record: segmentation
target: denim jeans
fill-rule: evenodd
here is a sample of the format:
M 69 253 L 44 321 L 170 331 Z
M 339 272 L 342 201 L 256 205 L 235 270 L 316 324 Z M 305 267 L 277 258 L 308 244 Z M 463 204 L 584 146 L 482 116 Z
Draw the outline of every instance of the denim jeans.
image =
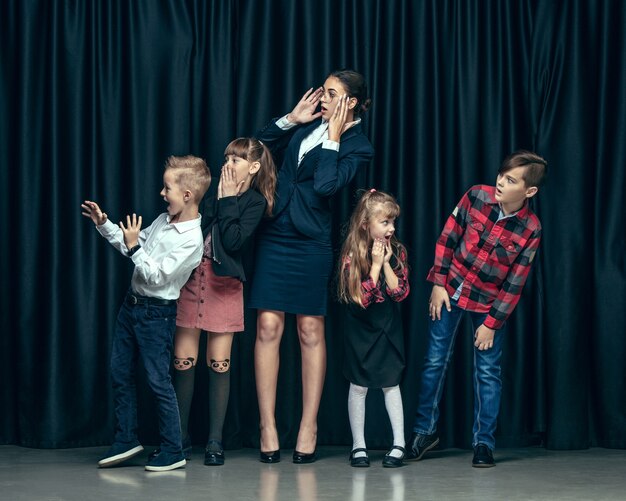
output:
M 135 374 L 138 358 L 141 357 L 146 373 L 148 384 L 156 398 L 162 451 L 170 453 L 181 453 L 181 437 L 180 420 L 177 401 L 170 376 L 170 367 L 176 316 L 176 304 L 166 305 L 142 304 L 130 305 L 125 302 L 121 306 L 117 319 L 111 357 L 111 374 L 114 392 L 115 411 L 117 423 L 115 443 L 138 443 L 137 434 L 137 400 Z
M 484 321 L 488 314 L 465 311 L 461 309 L 452 300 L 450 313 L 444 306 L 441 312 L 441 320 L 430 320 L 429 341 L 423 369 L 414 429 L 415 433 L 426 434 L 435 433 L 439 416 L 439 404 L 442 394 L 447 368 L 452 355 L 459 324 L 463 314 L 467 313 L 471 319 L 474 332 Z M 473 356 L 474 420 L 472 445 L 485 444 L 493 450 L 495 446 L 495 432 L 501 397 L 501 371 L 500 364 L 502 352 L 503 330 L 499 329 L 495 334 L 492 348 L 483 351 L 473 348 Z

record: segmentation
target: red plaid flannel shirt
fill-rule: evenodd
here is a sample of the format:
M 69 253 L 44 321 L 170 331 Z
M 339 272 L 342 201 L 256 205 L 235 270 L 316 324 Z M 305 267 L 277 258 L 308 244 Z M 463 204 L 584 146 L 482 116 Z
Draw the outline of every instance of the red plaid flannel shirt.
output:
M 492 329 L 499 329 L 511 314 L 518 302 L 541 238 L 541 225 L 539 219 L 528 207 L 527 202 L 514 216 L 498 221 L 500 208 L 495 198 L 495 187 L 479 185 L 473 187 L 464 195 L 447 221 L 436 245 L 435 262 L 428 275 L 427 279 L 437 285 L 444 286 L 451 298 L 462 283 L 461 295 L 458 299 L 458 305 L 461 309 L 489 314 L 483 325 Z

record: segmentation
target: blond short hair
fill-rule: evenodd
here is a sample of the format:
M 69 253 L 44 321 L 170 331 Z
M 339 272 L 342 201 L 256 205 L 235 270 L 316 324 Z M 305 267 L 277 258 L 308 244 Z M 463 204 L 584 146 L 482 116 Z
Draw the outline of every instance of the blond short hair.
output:
M 199 203 L 208 189 L 211 181 L 211 173 L 206 163 L 203 159 L 190 155 L 185 156 L 170 156 L 167 160 L 165 166 L 165 170 L 172 170 L 175 176 L 175 181 L 180 188 L 184 190 L 189 190 L 192 194 L 196 203 Z

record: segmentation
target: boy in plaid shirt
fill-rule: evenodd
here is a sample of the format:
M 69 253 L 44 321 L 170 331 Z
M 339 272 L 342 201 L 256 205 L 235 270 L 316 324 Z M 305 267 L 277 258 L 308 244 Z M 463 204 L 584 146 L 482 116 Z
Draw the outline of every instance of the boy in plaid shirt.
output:
M 547 162 L 533 152 L 517 151 L 505 159 L 498 173 L 496 186 L 477 185 L 471 188 L 462 198 L 448 219 L 436 245 L 435 262 L 428 275 L 428 280 L 434 283 L 429 303 L 430 326 L 428 347 L 422 374 L 418 407 L 407 459 L 417 460 L 437 445 L 436 427 L 439 415 L 438 405 L 441 397 L 447 366 L 452 354 L 457 329 L 463 313 L 467 311 L 471 318 L 474 330 L 474 420 L 472 445 L 474 449 L 473 467 L 494 467 L 493 451 L 495 444 L 494 436 L 501 395 L 500 362 L 502 352 L 503 326 L 518 302 L 541 238 L 541 224 L 528 205 L 528 200 L 536 194 L 546 171 Z

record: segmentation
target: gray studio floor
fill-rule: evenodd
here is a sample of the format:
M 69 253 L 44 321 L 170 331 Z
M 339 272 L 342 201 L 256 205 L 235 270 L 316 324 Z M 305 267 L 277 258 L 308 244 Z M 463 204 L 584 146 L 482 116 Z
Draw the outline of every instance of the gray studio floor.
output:
M 226 451 L 226 464 L 220 468 L 203 466 L 203 450 L 199 447 L 194 449 L 193 457 L 185 469 L 160 473 L 146 472 L 143 467 L 147 453 L 131 460 L 128 465 L 109 469 L 98 469 L 95 464 L 99 456 L 106 451 L 106 447 L 46 450 L 0 445 L 0 497 L 2 501 L 42 500 L 57 501 L 141 500 L 162 501 L 220 500 L 229 501 L 258 500 L 298 500 L 309 501 L 331 499 L 354 501 L 365 500 L 606 500 L 626 500 L 626 450 L 594 449 L 579 451 L 547 451 L 541 448 L 503 449 L 496 451 L 497 467 L 489 469 L 475 469 L 470 466 L 471 452 L 467 450 L 449 449 L 434 452 L 422 460 L 399 469 L 383 469 L 379 464 L 385 451 L 370 451 L 372 466 L 368 469 L 350 468 L 347 462 L 348 447 L 324 447 L 319 450 L 320 460 L 314 464 L 296 466 L 290 462 L 290 451 L 283 450 L 283 462 L 267 466 L 258 461 L 258 451 L 251 449 Z

